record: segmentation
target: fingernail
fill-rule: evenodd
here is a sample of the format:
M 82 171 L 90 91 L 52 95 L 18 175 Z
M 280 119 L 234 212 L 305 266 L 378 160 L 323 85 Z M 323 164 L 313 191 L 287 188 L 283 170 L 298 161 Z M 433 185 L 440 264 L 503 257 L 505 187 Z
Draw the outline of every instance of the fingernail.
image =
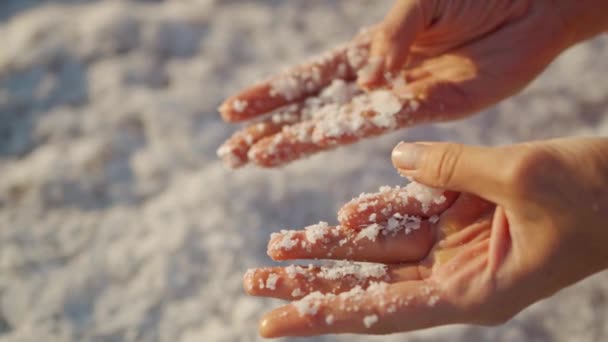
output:
M 425 147 L 421 145 L 413 143 L 400 142 L 394 149 L 392 153 L 392 160 L 394 164 L 397 168 L 408 170 L 415 170 L 419 166 L 419 162 Z

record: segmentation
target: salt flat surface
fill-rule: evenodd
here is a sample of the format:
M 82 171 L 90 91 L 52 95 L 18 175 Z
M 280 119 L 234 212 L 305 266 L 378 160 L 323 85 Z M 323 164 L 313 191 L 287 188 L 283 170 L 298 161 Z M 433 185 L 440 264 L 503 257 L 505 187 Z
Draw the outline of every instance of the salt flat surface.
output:
M 400 140 L 435 139 L 472 143 L 497 144 L 567 135 L 608 135 L 608 41 L 605 36 L 579 46 L 562 56 L 526 92 L 470 120 L 411 129 L 314 157 L 275 171 L 247 168 L 234 173 L 224 170 L 214 151 L 234 129 L 221 122 L 215 108 L 230 93 L 278 68 L 323 50 L 354 34 L 361 25 L 372 23 L 383 15 L 391 1 L 224 1 L 202 0 L 159 2 L 66 2 L 3 0 L 0 6 L 0 215 L 0 341 L 257 341 L 256 322 L 261 313 L 280 302 L 246 297 L 241 288 L 241 276 L 248 267 L 271 264 L 265 252 L 269 233 L 288 227 L 304 227 L 321 220 L 331 221 L 340 205 L 360 193 L 374 191 L 381 185 L 401 183 L 389 160 L 391 148 Z M 500 328 L 448 327 L 389 337 L 335 336 L 303 340 L 318 341 L 608 341 L 608 273 L 602 273 L 528 309 Z

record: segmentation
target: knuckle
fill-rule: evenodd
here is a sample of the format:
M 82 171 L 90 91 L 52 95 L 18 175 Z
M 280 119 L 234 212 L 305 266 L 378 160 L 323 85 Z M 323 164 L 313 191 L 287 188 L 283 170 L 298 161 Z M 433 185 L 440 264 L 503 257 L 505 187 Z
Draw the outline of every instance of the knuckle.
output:
M 452 183 L 458 168 L 460 157 L 464 146 L 457 144 L 444 144 L 439 148 L 432 148 L 430 153 L 427 156 L 423 163 L 423 172 L 432 178 L 431 183 L 437 187 L 444 187 L 448 186 Z
M 559 160 L 556 154 L 548 149 L 529 146 L 523 146 L 522 150 L 514 154 L 513 160 L 505 171 L 505 182 L 514 193 L 515 195 L 524 196 L 528 196 L 540 187 L 546 187 L 549 177 L 559 166 Z

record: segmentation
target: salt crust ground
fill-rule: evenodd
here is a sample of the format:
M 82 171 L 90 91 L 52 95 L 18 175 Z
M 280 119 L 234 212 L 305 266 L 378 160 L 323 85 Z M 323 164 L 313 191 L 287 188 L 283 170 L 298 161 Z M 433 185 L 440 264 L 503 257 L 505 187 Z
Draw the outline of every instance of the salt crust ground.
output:
M 302 227 L 332 217 L 341 204 L 359 193 L 402 181 L 389 165 L 389 150 L 401 139 L 439 139 L 473 143 L 497 144 L 567 135 L 606 135 L 608 131 L 608 41 L 605 36 L 570 50 L 522 94 L 472 119 L 454 123 L 416 128 L 298 162 L 279 171 L 249 169 L 227 173 L 215 155 L 215 149 L 234 129 L 222 123 L 214 109 L 225 96 L 282 65 L 297 61 L 351 36 L 361 26 L 381 18 L 390 1 L 230 1 L 112 2 L 94 3 L 5 0 L 0 5 L 0 170 L 0 341 L 256 341 L 256 317 L 279 302 L 246 297 L 241 288 L 241 277 L 246 268 L 270 263 L 264 252 L 268 235 L 282 228 Z M 343 336 L 311 339 L 307 341 L 608 341 L 608 274 L 604 273 L 570 288 L 520 314 L 500 328 L 450 327 L 382 338 Z

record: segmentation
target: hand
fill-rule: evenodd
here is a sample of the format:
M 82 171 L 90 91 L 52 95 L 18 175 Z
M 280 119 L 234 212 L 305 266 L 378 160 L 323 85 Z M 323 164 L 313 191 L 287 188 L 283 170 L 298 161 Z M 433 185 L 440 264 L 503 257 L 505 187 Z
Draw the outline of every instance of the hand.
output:
M 400 0 L 381 24 L 360 34 L 350 42 L 320 57 L 253 86 L 226 100 L 220 108 L 223 118 L 230 122 L 249 120 L 277 110 L 271 117 L 267 117 L 234 134 L 217 152 L 230 166 L 237 167 L 251 162 L 264 167 L 279 166 L 307 155 L 421 123 L 461 118 L 494 104 L 520 90 L 543 70 L 572 41 L 557 6 L 551 0 L 493 0 L 484 2 L 456 0 L 450 1 Z
M 267 337 L 351 332 L 380 334 L 407 331 L 452 323 L 493 324 L 504 322 L 524 308 L 594 273 L 608 268 L 608 230 L 605 224 L 608 207 L 608 139 L 573 138 L 494 148 L 487 148 L 438 143 L 400 144 L 393 153 L 393 161 L 400 172 L 424 184 L 463 192 L 434 193 L 415 184 L 397 190 L 385 189 L 378 194 L 363 196 L 352 201 L 340 210 L 340 227 L 314 227 L 304 231 L 279 233 L 270 240 L 269 253 L 275 260 L 321 258 L 379 262 L 384 264 L 357 266 L 341 263 L 333 268 L 271 268 L 252 270 L 245 276 L 245 287 L 250 294 L 287 299 L 307 297 L 268 313 L 262 320 L 260 333 Z

